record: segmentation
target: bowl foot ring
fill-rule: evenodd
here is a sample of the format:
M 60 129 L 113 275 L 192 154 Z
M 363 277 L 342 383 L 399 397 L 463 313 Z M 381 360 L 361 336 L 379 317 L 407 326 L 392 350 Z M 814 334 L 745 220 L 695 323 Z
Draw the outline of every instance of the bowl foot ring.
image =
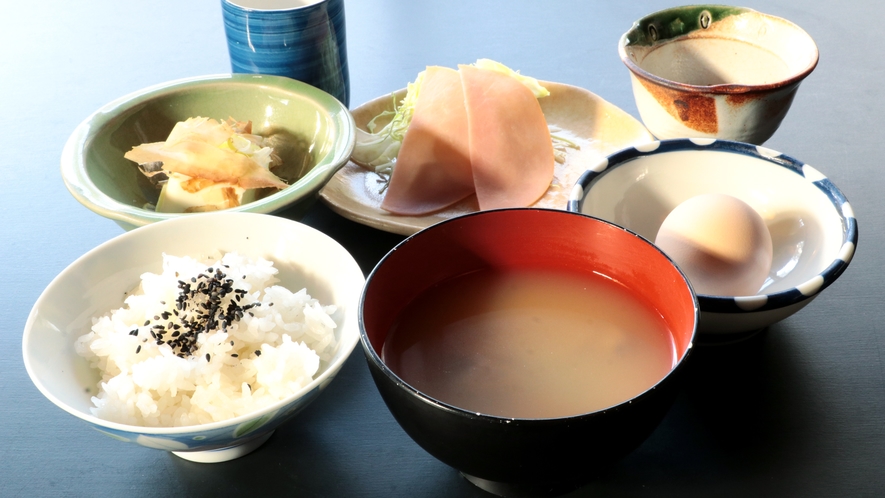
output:
M 462 476 L 474 485 L 487 492 L 498 496 L 510 498 L 520 498 L 553 497 L 562 495 L 578 488 L 581 485 L 572 483 L 568 484 L 558 483 L 554 483 L 545 485 L 539 484 L 528 484 L 501 482 L 488 480 L 474 476 L 461 472 Z
M 205 451 L 172 451 L 173 454 L 183 459 L 194 462 L 203 463 L 217 463 L 229 461 L 246 455 L 256 450 L 270 438 L 274 431 L 270 432 L 236 445 Z

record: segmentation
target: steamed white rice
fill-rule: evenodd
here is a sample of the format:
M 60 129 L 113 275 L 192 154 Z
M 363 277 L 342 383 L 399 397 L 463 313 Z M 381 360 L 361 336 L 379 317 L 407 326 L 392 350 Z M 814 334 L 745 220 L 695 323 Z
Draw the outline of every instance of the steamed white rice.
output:
M 141 426 L 186 426 L 224 420 L 248 413 L 286 398 L 312 381 L 321 363 L 330 360 L 336 349 L 333 314 L 336 306 L 323 306 L 303 289 L 294 293 L 278 285 L 277 270 L 269 260 L 246 258 L 236 253 L 216 254 L 203 260 L 163 255 L 163 274 L 144 273 L 138 288 L 126 298 L 124 306 L 94 320 L 92 330 L 77 340 L 75 349 L 102 373 L 98 394 L 92 398 L 94 415 L 110 421 Z M 170 335 L 184 330 L 177 300 L 182 292 L 179 281 L 197 286 L 190 280 L 204 278 L 209 267 L 223 272 L 228 288 L 237 290 L 220 299 L 219 309 L 248 308 L 227 326 L 196 334 L 191 346 L 178 347 Z M 191 305 L 206 297 L 200 296 L 189 300 Z M 166 334 L 157 338 L 151 332 Z

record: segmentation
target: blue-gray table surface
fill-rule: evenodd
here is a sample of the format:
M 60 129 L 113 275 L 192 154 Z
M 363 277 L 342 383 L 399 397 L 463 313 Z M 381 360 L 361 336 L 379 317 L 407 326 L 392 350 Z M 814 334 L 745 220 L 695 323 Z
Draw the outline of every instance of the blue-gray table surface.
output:
M 318 496 L 485 496 L 450 468 L 431 457 L 409 439 L 392 418 L 375 389 L 359 348 L 327 392 L 253 454 L 228 463 L 200 464 L 105 437 L 44 399 L 27 377 L 21 357 L 21 337 L 27 314 L 44 287 L 66 266 L 88 250 L 123 232 L 117 225 L 81 207 L 66 190 L 59 175 L 59 156 L 70 131 L 95 109 L 124 94 L 171 79 L 230 71 L 218 0 L 148 0 L 69 2 L 4 2 L 0 46 L 0 295 L 0 347 L 8 353 L 0 358 L 0 496 L 199 496 L 236 494 Z M 807 308 L 750 340 L 734 346 L 699 347 L 692 359 L 689 379 L 672 409 L 654 434 L 637 450 L 595 482 L 568 496 L 885 496 L 885 307 L 883 301 L 885 229 L 883 145 L 885 60 L 881 31 L 885 3 L 871 1 L 751 0 L 742 5 L 790 19 L 810 33 L 822 53 L 818 67 L 802 85 L 789 115 L 767 146 L 807 162 L 831 178 L 849 198 L 859 219 L 860 244 L 850 269 Z M 582 86 L 638 117 L 627 72 L 617 55 L 617 39 L 640 16 L 675 4 L 666 1 L 510 0 L 363 0 L 346 2 L 347 34 L 353 101 L 356 105 L 403 86 L 428 64 L 452 66 L 486 56 L 537 78 Z M 350 222 L 318 204 L 303 221 L 326 232 L 352 251 L 366 273 L 401 238 Z

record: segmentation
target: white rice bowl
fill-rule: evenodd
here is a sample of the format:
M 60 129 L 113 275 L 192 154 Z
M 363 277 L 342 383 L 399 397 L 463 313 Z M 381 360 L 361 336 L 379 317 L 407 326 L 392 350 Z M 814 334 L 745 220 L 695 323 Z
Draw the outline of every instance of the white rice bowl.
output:
M 92 400 L 96 407 L 90 411 L 100 418 L 124 424 L 158 427 L 185 426 L 221 421 L 249 413 L 287 398 L 310 383 L 323 361 L 329 362 L 335 350 L 334 319 L 335 305 L 323 306 L 303 289 L 293 292 L 277 284 L 276 269 L 269 260 L 253 259 L 232 252 L 222 255 L 216 254 L 201 260 L 164 254 L 162 274 L 144 273 L 138 289 L 126 298 L 124 306 L 94 320 L 91 332 L 80 337 L 75 344 L 77 352 L 103 373 L 99 392 Z M 222 309 L 232 303 L 248 308 L 227 327 L 195 334 L 195 350 L 181 352 L 170 335 L 184 321 L 177 316 L 181 281 L 187 284 L 207 274 L 207 267 L 220 270 L 235 291 L 220 299 Z M 199 292 L 191 303 L 205 303 L 208 298 Z M 158 329 L 166 335 L 158 337 L 154 332 Z
M 35 387 L 54 405 L 80 419 L 100 433 L 120 441 L 171 451 L 184 459 L 203 462 L 218 462 L 240 457 L 258 448 L 280 426 L 315 401 L 337 376 L 359 341 L 357 309 L 365 279 L 362 269 L 347 250 L 330 237 L 307 225 L 278 216 L 221 211 L 183 216 L 131 230 L 105 242 L 78 258 L 54 278 L 36 301 L 25 325 L 22 340 L 23 363 Z M 149 426 L 111 421 L 93 414 L 102 376 L 90 363 L 101 360 L 83 358 L 76 350 L 84 348 L 79 338 L 90 333 L 94 319 L 116 309 L 131 307 L 123 301 L 130 298 L 144 273 L 163 273 L 162 254 L 198 257 L 217 251 L 270 260 L 279 271 L 274 277 L 295 295 L 303 288 L 317 301 L 324 314 L 334 305 L 334 345 L 324 349 L 306 336 L 296 337 L 294 332 L 288 332 L 292 345 L 271 344 L 277 353 L 301 342 L 318 349 L 319 367 L 312 381 L 285 398 L 224 420 L 183 426 Z M 129 329 L 118 346 L 126 357 L 145 353 L 134 353 L 140 343 L 144 351 L 148 344 L 128 335 Z M 284 371 L 275 369 L 271 353 L 260 354 L 271 375 Z M 211 364 L 226 354 L 209 349 Z M 248 394 L 255 399 L 261 386 L 257 380 Z M 286 371 L 278 376 L 283 381 L 299 375 Z M 268 321 L 258 319 L 255 330 L 262 332 L 260 324 Z M 223 343 L 208 341 L 213 348 Z M 200 352 L 195 348 L 194 365 Z M 160 352 L 156 361 L 166 360 Z M 277 302 L 272 308 L 286 308 Z M 310 310 L 303 321 L 310 320 Z M 237 392 L 242 397 L 242 384 Z M 114 343 L 105 341 L 110 349 Z

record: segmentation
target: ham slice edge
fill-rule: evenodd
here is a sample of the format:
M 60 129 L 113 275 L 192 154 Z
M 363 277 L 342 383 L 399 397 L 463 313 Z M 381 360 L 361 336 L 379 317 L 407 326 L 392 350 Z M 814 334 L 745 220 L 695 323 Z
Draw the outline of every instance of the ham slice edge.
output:
M 430 66 L 426 70 L 423 83 L 415 104 L 412 119 L 398 155 L 396 164 L 381 206 L 384 210 L 401 215 L 423 215 L 445 208 L 474 193 L 474 182 L 470 159 L 467 117 L 459 71 L 446 67 Z
M 481 210 L 529 206 L 543 196 L 554 177 L 554 153 L 545 118 L 537 99 L 531 91 L 515 78 L 499 72 L 460 64 L 459 71 L 437 66 L 427 67 L 421 91 L 416 101 L 412 119 L 402 144 L 381 208 L 395 214 L 419 216 L 441 210 L 475 193 Z
M 481 210 L 512 207 L 523 207 L 531 205 L 544 195 L 553 180 L 555 159 L 550 135 L 543 112 L 537 99 L 529 89 L 515 78 L 499 72 L 466 65 L 459 65 L 467 113 L 471 163 L 476 194 Z

